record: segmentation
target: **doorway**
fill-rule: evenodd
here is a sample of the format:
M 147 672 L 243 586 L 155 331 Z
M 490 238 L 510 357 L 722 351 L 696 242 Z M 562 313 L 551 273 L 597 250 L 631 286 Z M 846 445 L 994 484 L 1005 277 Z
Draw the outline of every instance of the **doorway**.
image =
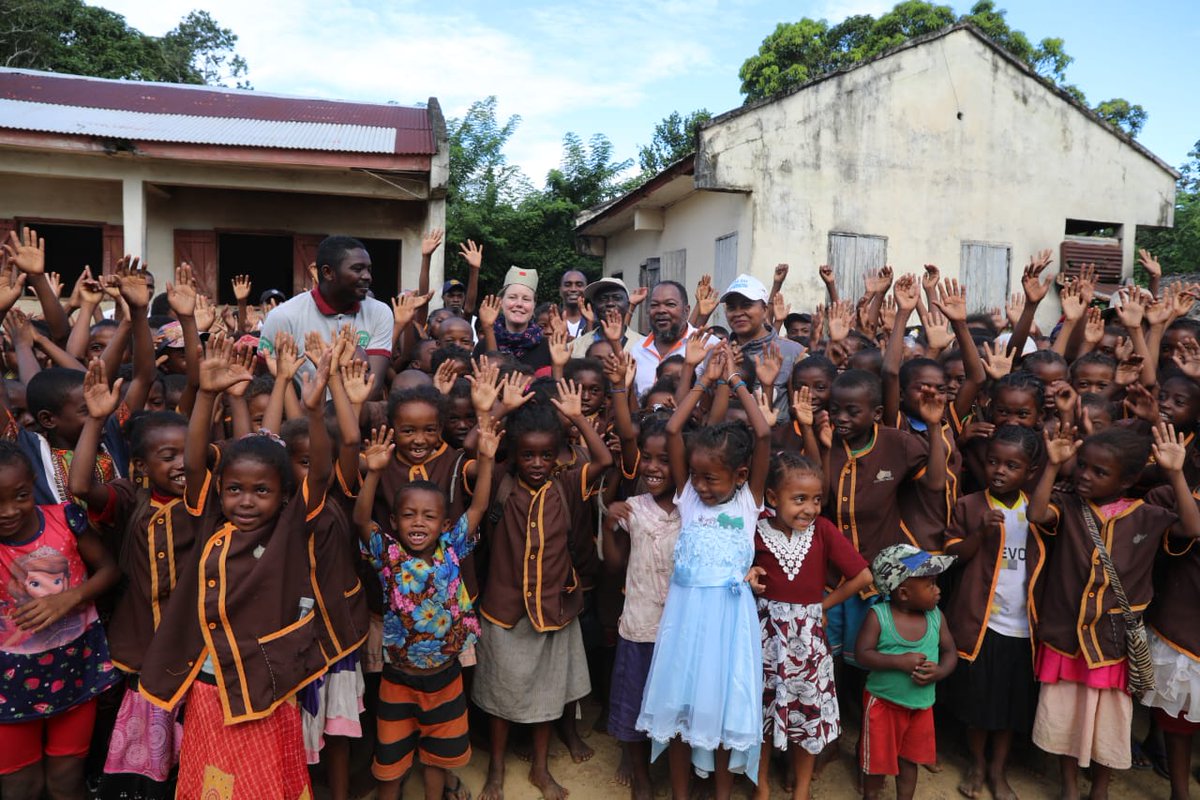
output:
M 45 268 L 47 273 L 58 273 L 62 282 L 64 296 L 68 295 L 85 267 L 90 265 L 93 276 L 99 276 L 103 269 L 104 253 L 103 226 L 46 223 L 18 220 L 17 235 L 23 235 L 23 228 L 33 228 L 39 237 L 45 240 L 46 246 Z
M 218 302 L 222 304 L 237 304 L 231 281 L 235 276 L 245 274 L 251 276 L 252 286 L 249 301 L 250 305 L 257 305 L 262 292 L 273 288 L 281 290 L 288 296 L 292 295 L 293 271 L 293 241 L 291 235 L 273 235 L 238 233 L 218 233 L 218 275 L 217 286 Z
M 372 295 L 385 304 L 398 294 L 401 259 L 400 240 L 382 239 L 369 239 L 356 237 L 362 242 L 372 261 Z M 404 288 L 416 290 L 416 285 Z

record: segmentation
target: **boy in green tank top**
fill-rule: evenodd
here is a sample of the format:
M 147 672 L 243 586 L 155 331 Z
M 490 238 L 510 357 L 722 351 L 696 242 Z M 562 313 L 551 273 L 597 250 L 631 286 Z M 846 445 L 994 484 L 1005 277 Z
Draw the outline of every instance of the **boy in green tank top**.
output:
M 934 556 L 907 543 L 887 547 L 875 557 L 871 567 L 877 591 L 889 599 L 870 608 L 858 636 L 855 655 L 859 665 L 870 671 L 866 682 L 859 760 L 864 775 L 863 796 L 869 800 L 879 797 L 886 775 L 896 776 L 897 800 L 910 800 L 914 796 L 919 764 L 934 764 L 937 758 L 932 707 L 935 699 L 935 683 L 953 673 L 957 659 L 956 647 L 937 605 L 941 594 L 935 579 L 953 563 L 954 556 Z

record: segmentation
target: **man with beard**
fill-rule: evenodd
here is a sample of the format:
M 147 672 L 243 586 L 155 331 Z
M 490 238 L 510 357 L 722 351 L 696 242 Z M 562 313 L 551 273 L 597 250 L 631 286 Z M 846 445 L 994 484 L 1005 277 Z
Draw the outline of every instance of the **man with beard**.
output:
M 764 347 L 770 344 L 777 344 L 782 358 L 782 366 L 774 382 L 773 406 L 779 414 L 779 424 L 789 424 L 789 383 L 795 363 L 803 356 L 804 350 L 800 345 L 781 335 L 766 322 L 768 291 L 762 282 L 748 274 L 741 274 L 731 283 L 721 297 L 732 342 L 739 345 L 749 368 L 762 355 Z
M 333 334 L 347 324 L 353 325 L 359 346 L 365 349 L 373 380 L 372 395 L 380 395 L 391 353 L 391 339 L 394 316 L 390 306 L 369 296 L 372 279 L 370 258 L 362 242 L 347 236 L 329 236 L 320 243 L 316 258 L 318 281 L 313 291 L 300 294 L 275 307 L 267 316 L 262 329 L 259 348 L 261 352 L 274 353 L 275 337 L 282 331 L 290 333 L 303 356 L 305 336 L 311 331 L 317 332 L 328 343 Z M 312 373 L 316 370 L 308 359 L 301 359 L 301 370 Z
M 584 299 L 590 304 L 595 315 L 595 328 L 590 332 L 584 331 L 572 342 L 571 358 L 581 358 L 586 356 L 588 348 L 595 342 L 605 340 L 603 329 L 601 324 L 611 310 L 618 311 L 622 321 L 621 347 L 625 349 L 630 341 L 638 341 L 643 338 L 641 334 L 624 326 L 624 322 L 631 309 L 631 305 L 635 306 L 640 299 L 632 303 L 624 281 L 613 277 L 604 277 L 588 285 L 583 294 Z M 641 288 L 635 291 L 643 300 L 647 293 L 647 289 Z
M 561 278 L 559 291 L 562 304 L 562 316 L 567 325 L 568 333 L 571 337 L 579 337 L 586 329 L 586 321 L 581 310 L 581 303 L 586 283 L 586 276 L 578 270 L 568 270 Z
M 629 350 L 636 365 L 635 386 L 639 397 L 655 383 L 656 371 L 661 362 L 673 355 L 683 355 L 686 339 L 696 328 L 689 324 L 690 306 L 686 289 L 682 284 L 672 280 L 658 282 L 650 294 L 648 312 L 650 331 L 642 340 L 631 343 Z

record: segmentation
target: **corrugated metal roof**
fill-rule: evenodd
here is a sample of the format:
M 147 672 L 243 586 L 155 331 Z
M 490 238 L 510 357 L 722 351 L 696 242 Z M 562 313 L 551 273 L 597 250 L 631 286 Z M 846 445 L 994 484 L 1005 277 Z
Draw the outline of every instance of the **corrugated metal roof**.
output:
M 433 155 L 436 151 L 428 109 L 386 104 L 370 104 L 264 94 L 256 92 L 184 85 L 111 80 L 22 70 L 0 69 L 0 128 L 5 128 L 150 141 L 409 155 Z
M 111 110 L 0 99 L 0 126 L 13 129 L 132 140 L 371 153 L 394 153 L 396 132 L 393 128 L 322 123 L 192 116 Z

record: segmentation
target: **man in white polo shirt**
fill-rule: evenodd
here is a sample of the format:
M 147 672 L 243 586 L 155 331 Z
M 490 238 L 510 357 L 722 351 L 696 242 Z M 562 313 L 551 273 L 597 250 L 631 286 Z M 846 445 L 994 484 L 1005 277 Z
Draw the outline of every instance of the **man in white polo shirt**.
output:
M 274 308 L 267 316 L 261 332 L 260 351 L 274 352 L 275 336 L 285 330 L 294 338 L 301 354 L 304 350 L 304 337 L 315 330 L 327 341 L 345 325 L 350 324 L 357 335 L 358 344 L 365 349 L 373 380 L 372 397 L 382 396 L 383 382 L 391 356 L 393 312 L 388 305 L 369 296 L 372 278 L 370 258 L 362 242 L 347 236 L 329 236 L 320 243 L 316 256 L 318 283 L 312 291 L 298 295 Z M 300 369 L 310 372 L 316 370 L 306 359 Z
M 648 302 L 648 317 L 650 332 L 646 336 L 636 340 L 629 346 L 630 354 L 637 366 L 635 384 L 639 396 L 651 388 L 655 381 L 657 368 L 666 359 L 675 355 L 684 356 L 687 337 L 697 329 L 689 324 L 690 308 L 687 291 L 683 285 L 672 280 L 658 282 L 651 293 Z

